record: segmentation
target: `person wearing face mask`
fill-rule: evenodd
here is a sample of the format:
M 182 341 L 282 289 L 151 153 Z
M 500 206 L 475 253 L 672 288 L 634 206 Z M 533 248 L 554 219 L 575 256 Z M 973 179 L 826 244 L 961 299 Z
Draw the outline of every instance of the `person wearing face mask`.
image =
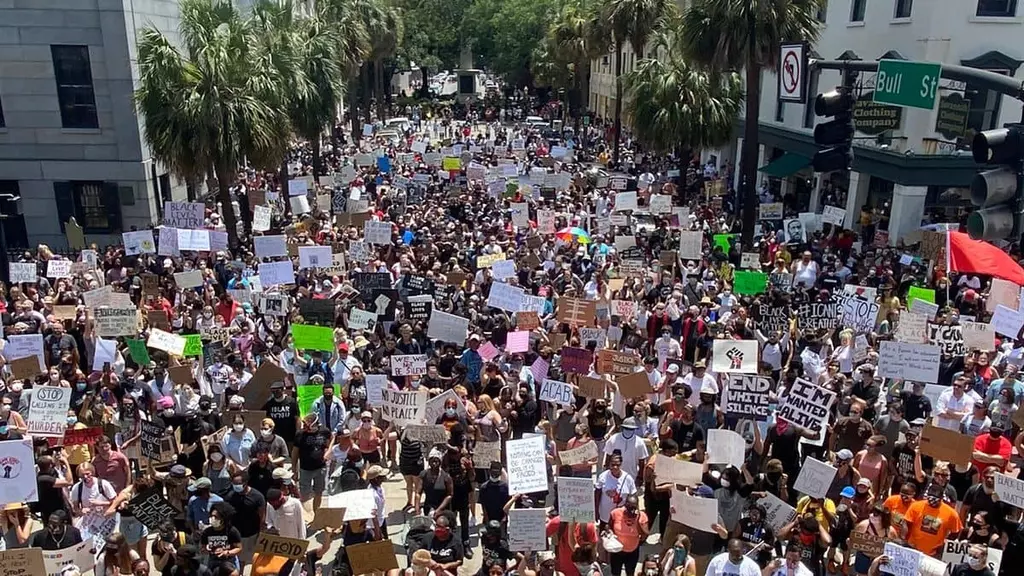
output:
M 993 423 L 987 434 L 980 435 L 975 439 L 972 456 L 972 463 L 977 470 L 984 470 L 990 466 L 995 466 L 1000 472 L 1005 472 L 1010 461 L 1013 445 L 1003 434 L 1004 429 L 1000 423 Z
M 446 572 L 450 575 L 458 574 L 458 569 L 462 566 L 464 558 L 464 547 L 451 528 L 451 519 L 447 513 L 436 516 L 434 529 L 425 539 L 423 548 L 429 552 L 433 563 L 430 569 L 441 572 Z
M 870 422 L 863 418 L 864 408 L 863 403 L 854 401 L 849 407 L 848 416 L 840 417 L 836 422 L 833 428 L 833 433 L 830 437 L 832 445 L 831 449 L 835 452 L 845 449 L 855 454 L 861 451 L 867 441 L 874 433 Z
M 607 468 L 614 454 L 621 456 L 622 462 L 622 469 L 639 483 L 643 482 L 642 471 L 650 455 L 645 440 L 636 434 L 637 424 L 634 418 L 630 417 L 623 420 L 620 432 L 612 435 L 605 444 L 603 451 L 605 455 L 605 468 Z
M 212 483 L 209 478 L 200 477 L 188 486 L 188 490 L 191 494 L 186 507 L 186 524 L 187 532 L 197 537 L 206 526 L 210 525 L 210 511 L 213 505 L 224 500 L 219 495 L 212 492 Z
M 285 494 L 280 489 L 272 488 L 266 493 L 266 500 L 268 505 L 266 509 L 266 521 L 268 525 L 276 528 L 282 537 L 306 539 L 306 524 L 303 518 L 303 507 L 299 499 Z
M 285 384 L 281 381 L 275 381 L 270 385 L 271 397 L 261 408 L 273 423 L 274 433 L 284 441 L 286 445 L 292 444 L 300 427 L 299 420 L 300 416 L 297 401 L 294 397 L 285 394 Z
M 212 486 L 212 492 L 216 494 L 221 494 L 230 488 L 230 481 L 231 475 L 240 468 L 233 462 L 226 458 L 220 446 L 212 443 L 207 450 L 207 459 L 203 464 L 201 469 L 204 477 L 210 479 Z
M 223 437 L 220 444 L 222 451 L 227 458 L 233 462 L 236 467 L 245 468 L 250 461 L 252 448 L 256 440 L 255 434 L 245 426 L 244 416 L 236 412 L 232 418 L 231 427 Z
M 762 576 L 813 576 L 814 573 L 802 562 L 803 553 L 806 547 L 797 540 L 793 540 L 786 544 L 786 551 L 784 557 L 777 558 L 767 565 L 762 572 Z
M 276 433 L 275 421 L 269 417 L 262 419 L 259 434 L 254 445 L 257 447 L 265 447 L 270 455 L 271 461 L 276 465 L 281 465 L 288 461 L 289 453 L 288 448 L 284 439 Z
M 231 478 L 231 488 L 225 493 L 224 500 L 231 505 L 235 512 L 232 523 L 238 530 L 241 540 L 241 551 L 238 556 L 240 569 L 244 567 L 246 559 L 252 558 L 252 554 L 255 549 L 256 540 L 261 528 L 265 525 L 266 507 L 266 500 L 260 492 L 252 488 L 249 483 L 249 474 L 245 471 L 238 471 Z
M 706 576 L 761 576 L 761 569 L 754 560 L 744 555 L 744 544 L 739 538 L 733 538 L 728 541 L 727 552 L 719 554 L 710 560 L 707 567 Z
M 219 430 L 223 427 L 222 420 L 220 413 L 213 408 L 213 401 L 211 397 L 207 396 L 202 396 L 199 401 L 199 408 L 198 413 L 195 417 L 207 423 L 214 431 Z
M 704 384 L 700 391 L 699 398 L 700 402 L 694 409 L 694 420 L 701 428 L 707 431 L 725 426 L 725 416 L 723 411 L 716 405 L 717 389 Z
M 242 550 L 240 531 L 233 526 L 234 508 L 225 502 L 219 502 L 211 505 L 210 518 L 210 524 L 203 531 L 198 541 L 208 556 L 209 567 L 213 569 L 224 563 L 231 564 L 237 570 L 239 566 L 238 556 Z
M 972 544 L 968 549 L 966 561 L 956 564 L 949 565 L 948 572 L 950 576 L 995 576 L 988 559 L 988 547 L 981 544 Z
M 933 484 L 927 490 L 925 499 L 911 504 L 904 518 L 904 522 L 900 528 L 900 536 L 913 548 L 925 554 L 933 556 L 940 553 L 946 539 L 952 538 L 962 530 L 963 526 L 959 516 L 954 508 L 944 502 L 941 488 Z
M 627 575 L 635 574 L 640 552 L 640 545 L 647 537 L 649 533 L 647 514 L 639 510 L 638 498 L 635 493 L 625 497 L 624 505 L 611 511 L 608 522 L 607 528 L 618 540 L 622 545 L 622 551 L 611 553 L 609 558 L 612 576 L 620 576 L 624 567 Z
M 292 450 L 293 470 L 299 470 L 299 488 L 303 503 L 313 500 L 313 510 L 319 509 L 326 482 L 326 457 L 332 437 L 331 431 L 321 424 L 319 414 L 314 411 L 303 419 L 303 428 L 296 437 L 295 445 Z

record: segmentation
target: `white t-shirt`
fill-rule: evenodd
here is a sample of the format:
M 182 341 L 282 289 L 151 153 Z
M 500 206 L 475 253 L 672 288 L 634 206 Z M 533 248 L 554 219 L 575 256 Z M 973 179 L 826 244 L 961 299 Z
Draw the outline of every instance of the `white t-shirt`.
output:
M 713 388 L 717 395 L 719 391 L 716 379 L 706 371 L 702 379 L 697 378 L 692 372 L 683 378 L 683 384 L 690 386 L 691 392 L 687 402 L 695 406 L 699 401 L 700 390 L 706 386 Z
M 771 576 L 813 576 L 813 574 L 802 562 L 798 562 L 796 566 L 791 569 L 785 564 L 780 568 L 772 572 Z
M 601 497 L 599 505 L 599 516 L 602 522 L 608 522 L 610 518 L 610 514 L 613 509 L 623 505 L 626 496 L 637 493 L 634 477 L 630 475 L 623 469 L 618 478 L 612 475 L 611 470 L 605 470 L 599 475 L 596 483 L 596 487 L 601 493 Z M 607 492 L 612 490 L 617 491 L 619 498 L 614 502 Z
M 649 457 L 649 453 L 646 445 L 642 438 L 639 430 L 634 430 L 634 434 L 632 438 L 628 440 L 623 437 L 621 432 L 613 434 L 605 444 L 604 450 L 604 454 L 608 456 L 612 455 L 615 450 L 619 450 L 622 456 L 622 470 L 636 479 L 639 469 L 639 461 Z
M 740 564 L 738 565 L 732 563 L 729 558 L 727 551 L 716 556 L 709 562 L 705 576 L 760 576 L 761 571 L 757 563 L 751 558 L 744 556 Z
M 976 399 L 970 394 L 964 393 L 960 398 L 956 398 L 953 394 L 953 389 L 949 388 L 941 393 L 934 411 L 936 415 L 936 425 L 947 430 L 959 431 L 961 418 L 948 418 L 940 415 L 948 409 L 958 412 L 964 412 L 971 413 Z

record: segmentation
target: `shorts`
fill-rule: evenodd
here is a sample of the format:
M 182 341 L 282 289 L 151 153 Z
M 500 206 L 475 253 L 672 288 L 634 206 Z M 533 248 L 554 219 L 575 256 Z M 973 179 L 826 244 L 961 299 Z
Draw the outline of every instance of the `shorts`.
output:
M 309 471 L 299 468 L 299 487 L 302 498 L 307 498 L 316 494 L 323 494 L 326 484 L 326 469 L 322 469 Z
M 148 529 L 143 523 L 133 516 L 121 516 L 120 525 L 120 531 L 123 535 L 127 544 L 132 547 L 139 542 L 145 540 L 148 535 Z

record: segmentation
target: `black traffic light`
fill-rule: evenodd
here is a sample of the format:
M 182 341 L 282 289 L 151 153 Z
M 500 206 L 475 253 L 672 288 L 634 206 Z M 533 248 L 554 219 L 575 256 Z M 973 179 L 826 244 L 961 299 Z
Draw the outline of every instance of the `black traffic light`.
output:
M 1002 128 L 980 132 L 975 135 L 972 142 L 972 154 L 977 163 L 995 167 L 976 174 L 971 184 L 970 193 L 972 203 L 979 208 L 968 215 L 967 227 L 970 237 L 979 240 L 988 240 L 1018 238 L 1024 231 L 1022 216 L 1024 212 L 1024 187 L 1022 183 L 1022 162 L 1024 158 L 1024 126 L 1017 124 L 1007 124 Z
M 818 95 L 815 100 L 815 115 L 822 117 L 833 117 L 831 121 L 820 123 L 814 128 L 814 141 L 821 148 L 815 153 L 812 163 L 814 170 L 818 172 L 829 172 L 839 170 L 849 170 L 853 161 L 852 142 L 854 133 L 853 110 L 856 99 L 854 89 L 857 77 L 857 72 L 844 72 L 843 85 L 830 92 Z

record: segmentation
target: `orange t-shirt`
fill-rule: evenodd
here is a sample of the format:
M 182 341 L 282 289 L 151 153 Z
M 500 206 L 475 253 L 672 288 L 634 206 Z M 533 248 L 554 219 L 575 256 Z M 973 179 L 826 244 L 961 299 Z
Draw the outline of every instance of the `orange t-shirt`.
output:
M 912 499 L 910 503 L 905 503 L 900 495 L 896 494 L 889 497 L 884 501 L 883 505 L 885 509 L 891 512 L 892 516 L 892 524 L 897 525 L 905 517 L 908 510 L 914 502 Z
M 638 548 L 640 544 L 640 524 L 647 525 L 648 521 L 647 515 L 643 512 L 638 510 L 637 516 L 630 518 L 626 513 L 626 509 L 621 507 L 613 509 L 610 515 L 609 524 L 611 529 L 623 546 L 623 552 L 632 552 Z
M 287 564 L 292 563 L 290 559 L 279 556 L 265 555 L 256 553 L 253 558 L 251 572 L 251 576 L 276 576 L 280 575 Z
M 912 503 L 904 516 L 909 528 L 907 541 L 915 549 L 929 555 L 934 555 L 943 545 L 946 539 L 962 530 L 963 526 L 957 511 L 944 502 L 940 502 L 938 509 L 930 507 L 926 499 Z

